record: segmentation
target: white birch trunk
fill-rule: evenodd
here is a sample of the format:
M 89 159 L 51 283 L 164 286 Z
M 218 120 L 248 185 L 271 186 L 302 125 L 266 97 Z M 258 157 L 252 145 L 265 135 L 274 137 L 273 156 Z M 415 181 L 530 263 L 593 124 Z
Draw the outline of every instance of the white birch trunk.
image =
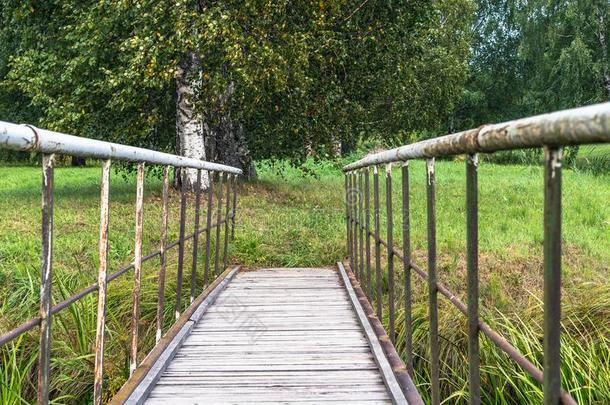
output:
M 176 75 L 177 101 L 176 99 L 176 130 L 180 156 L 204 160 L 206 156 L 204 143 L 203 122 L 202 114 L 196 109 L 197 91 L 201 87 L 200 64 L 197 55 L 190 51 L 186 56 L 184 61 L 178 67 Z M 195 190 L 197 178 L 197 169 L 180 169 L 185 171 L 185 175 L 184 180 L 186 181 L 187 189 L 191 191 Z M 204 171 L 202 174 L 201 189 L 206 189 L 208 186 L 208 174 Z M 179 184 L 178 180 L 175 184 Z
M 605 20 L 604 15 L 602 10 L 599 10 L 599 24 L 598 39 L 601 47 L 602 53 L 602 60 L 603 78 L 604 86 L 606 93 L 606 97 L 610 102 L 610 70 L 608 58 L 608 46 L 604 32 L 605 28 Z

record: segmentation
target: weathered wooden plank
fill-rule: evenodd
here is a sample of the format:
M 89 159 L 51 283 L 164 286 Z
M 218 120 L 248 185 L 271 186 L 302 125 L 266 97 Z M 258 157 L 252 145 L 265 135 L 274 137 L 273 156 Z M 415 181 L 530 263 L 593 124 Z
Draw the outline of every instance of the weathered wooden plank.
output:
M 270 269 L 236 274 L 231 283 L 218 295 L 213 306 L 200 316 L 165 369 L 148 396 L 147 403 L 199 404 L 248 403 L 342 403 L 359 404 L 392 403 L 386 377 L 382 375 L 360 320 L 354 310 L 343 281 L 335 269 Z
M 283 401 L 280 403 L 285 404 L 312 405 L 317 405 L 321 403 L 336 404 L 345 404 L 345 400 L 324 398 L 325 399 L 307 400 L 295 399 Z M 390 400 L 364 400 L 350 399 L 349 403 L 355 405 L 386 405 L 390 403 Z M 172 398 L 171 403 L 177 405 L 193 405 L 194 401 L 187 399 L 180 399 Z M 158 404 L 166 405 L 169 401 L 164 398 L 151 398 L 146 404 L 156 405 Z M 250 400 L 250 403 L 255 403 L 258 405 L 277 405 L 278 401 L 258 400 Z M 233 405 L 239 402 L 218 398 L 214 405 L 222 405 L 229 404 Z
M 375 333 L 372 328 L 347 276 L 344 269 L 339 265 L 340 274 L 344 282 L 352 304 L 368 339 L 376 361 L 380 369 L 382 377 L 386 383 L 391 393 L 393 400 L 396 404 L 408 404 L 392 370 Z

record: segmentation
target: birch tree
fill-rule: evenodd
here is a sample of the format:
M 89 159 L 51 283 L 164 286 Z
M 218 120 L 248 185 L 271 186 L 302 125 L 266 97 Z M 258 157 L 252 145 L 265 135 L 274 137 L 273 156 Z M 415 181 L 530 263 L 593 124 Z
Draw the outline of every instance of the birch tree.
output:
M 308 155 L 324 157 L 335 155 L 339 142 L 346 148 L 367 137 L 380 137 L 403 141 L 420 131 L 442 129 L 466 78 L 470 34 L 467 29 L 472 14 L 472 0 L 367 2 L 359 0 L 327 0 L 319 2 L 244 0 L 203 1 L 181 0 L 170 2 L 151 0 L 0 0 L 0 8 L 4 23 L 0 28 L 0 36 L 10 47 L 0 54 L 0 104 L 16 98 L 23 101 L 36 126 L 176 153 L 241 167 L 248 177 L 255 175 L 253 159 L 280 158 L 297 162 Z M 187 172 L 187 187 L 194 187 L 195 171 Z M 10 116 L 18 118 L 14 109 L 0 106 Z

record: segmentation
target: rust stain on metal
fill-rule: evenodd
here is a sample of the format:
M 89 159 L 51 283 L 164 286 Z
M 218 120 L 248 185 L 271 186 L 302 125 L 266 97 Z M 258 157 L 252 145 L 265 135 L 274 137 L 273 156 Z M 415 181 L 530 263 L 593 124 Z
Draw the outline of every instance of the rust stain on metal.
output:
M 480 152 L 490 153 L 498 151 L 525 148 L 534 148 L 548 146 L 562 146 L 610 142 L 610 103 L 604 103 L 580 108 L 550 113 L 497 124 L 489 124 L 465 131 L 418 142 L 368 156 L 343 168 L 347 172 L 368 166 L 395 161 L 472 154 Z
M 190 303 L 192 303 L 195 297 L 196 289 L 196 280 L 197 266 L 198 250 L 199 230 L 200 216 L 201 194 L 201 185 L 202 171 L 198 169 L 197 174 L 197 178 L 195 187 L 196 191 L 195 202 L 195 212 L 194 235 L 193 239 L 192 260 L 191 272 L 190 295 Z
M 181 191 L 179 235 L 177 280 L 176 295 L 175 317 L 176 321 L 180 315 L 182 307 L 182 301 L 181 303 L 182 295 L 183 273 L 184 260 L 185 238 L 185 227 L 187 204 L 187 188 L 186 173 L 185 169 L 180 171 L 181 181 Z
M 162 334 L 165 300 L 165 288 L 166 268 L 167 262 L 166 258 L 167 232 L 169 211 L 168 207 L 169 193 L 169 176 L 170 166 L 166 166 L 164 170 L 162 198 L 162 217 L 160 237 L 160 249 L 159 251 L 160 263 L 158 289 L 158 294 L 156 334 L 155 341 L 156 345 L 160 341 Z
M 236 213 L 237 201 L 237 175 L 234 175 L 233 179 L 233 201 L 232 205 L 231 226 L 231 240 L 233 240 L 234 239 L 235 231 Z
M 106 307 L 107 297 L 107 271 L 109 216 L 109 194 L 110 172 L 111 160 L 106 160 L 103 165 L 102 170 L 100 205 L 100 225 L 99 248 L 98 292 L 97 320 L 96 331 L 95 362 L 94 369 L 94 396 L 93 400 L 95 405 L 102 404 L 103 382 L 103 372 L 105 337 Z
M 233 177 L 229 174 L 227 175 L 226 190 L 226 199 L 225 222 L 224 236 L 223 253 L 223 269 L 227 268 L 227 260 L 229 236 L 229 219 L 231 204 L 231 177 Z
M 24 151 L 28 151 L 29 152 L 34 151 L 39 149 L 40 143 L 40 137 L 37 131 L 37 127 L 28 124 L 24 124 L 24 126 L 28 128 L 33 132 L 34 136 L 34 142 L 29 145 Z M 28 139 L 24 141 L 28 142 Z
M 223 177 L 224 173 L 220 172 L 219 175 L 218 196 L 217 205 L 217 223 L 220 224 L 221 220 L 222 216 L 222 209 L 223 191 L 222 193 Z M 219 264 L 220 257 L 219 259 L 220 249 L 219 247 L 220 243 L 220 225 L 216 227 L 215 252 L 214 273 L 215 278 L 219 273 L 219 268 L 220 262 Z
M 52 264 L 53 242 L 53 217 L 54 201 L 53 197 L 54 187 L 54 168 L 55 154 L 43 155 L 42 169 L 43 173 L 42 196 L 42 239 L 40 301 L 40 337 L 39 341 L 40 347 L 39 356 L 38 379 L 38 404 L 47 404 L 49 399 L 50 362 L 51 346 L 51 332 L 52 316 L 51 312 L 52 298 Z
M 144 163 L 138 164 L 137 180 L 136 203 L 135 245 L 134 253 L 135 257 L 134 262 L 134 279 L 133 302 L 133 309 L 131 329 L 130 372 L 131 376 L 137 367 L 137 360 L 139 333 L 140 307 L 141 281 L 142 257 L 143 210 L 144 188 Z
M 207 201 L 206 222 L 206 226 L 205 230 L 206 234 L 205 259 L 204 277 L 203 286 L 207 286 L 209 281 L 210 259 L 211 233 L 212 220 L 213 198 L 213 191 L 214 173 L 208 172 L 209 183 L 207 193 Z

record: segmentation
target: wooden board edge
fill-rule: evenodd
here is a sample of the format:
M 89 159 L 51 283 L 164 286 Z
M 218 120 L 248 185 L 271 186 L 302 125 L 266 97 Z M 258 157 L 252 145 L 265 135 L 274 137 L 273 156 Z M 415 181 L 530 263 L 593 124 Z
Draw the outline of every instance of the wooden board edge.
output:
M 359 321 L 364 331 L 383 378 L 394 402 L 398 404 L 411 404 L 424 405 L 423 401 L 394 346 L 391 342 L 380 321 L 376 316 L 372 307 L 348 265 L 338 262 L 337 267 Z M 396 391 L 397 386 L 400 392 L 400 396 Z
M 199 319 L 220 293 L 240 270 L 242 266 L 236 266 L 227 269 L 218 277 L 194 300 L 145 358 L 134 373 L 112 399 L 109 404 L 115 405 L 127 403 L 134 404 L 139 404 L 143 402 L 163 371 L 195 324 L 195 319 Z M 201 306 L 206 309 L 200 310 Z

